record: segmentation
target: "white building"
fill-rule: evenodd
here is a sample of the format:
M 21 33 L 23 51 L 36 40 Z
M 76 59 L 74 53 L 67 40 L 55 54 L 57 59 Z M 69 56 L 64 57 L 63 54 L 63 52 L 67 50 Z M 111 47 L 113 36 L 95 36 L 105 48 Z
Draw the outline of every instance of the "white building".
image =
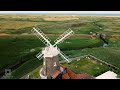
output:
M 117 74 L 111 71 L 108 71 L 96 77 L 96 79 L 117 79 Z

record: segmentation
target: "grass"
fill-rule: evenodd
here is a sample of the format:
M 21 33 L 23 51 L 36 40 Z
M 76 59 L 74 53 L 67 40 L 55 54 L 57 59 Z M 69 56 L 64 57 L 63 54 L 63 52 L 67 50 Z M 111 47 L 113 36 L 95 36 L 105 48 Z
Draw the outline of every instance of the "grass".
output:
M 33 22 L 23 21 L 25 22 L 21 21 L 17 21 L 7 20 L 0 20 L 0 28 L 3 29 L 16 29 L 28 27 L 34 26 L 42 24 L 46 25 L 45 24 L 47 23 L 41 22 Z
M 101 40 L 97 39 L 84 38 L 84 37 L 81 38 L 76 35 L 80 35 L 82 34 L 87 35 L 91 32 L 95 32 L 104 33 L 107 35 L 111 35 L 115 34 L 119 35 L 119 23 L 120 17 L 116 18 L 98 17 L 81 17 L 80 16 L 78 20 L 60 21 L 46 21 L 42 19 L 39 17 L 34 18 L 30 17 L 28 19 L 28 16 L 22 17 L 9 18 L 9 14 L 8 16 L 1 16 L 0 19 L 0 34 L 10 34 L 10 37 L 0 37 L 0 72 L 6 68 L 12 67 L 18 63 L 21 63 L 21 65 L 15 69 L 14 73 L 13 74 L 14 78 L 18 78 L 22 76 L 30 71 L 37 66 L 39 66 L 37 62 L 33 62 L 36 58 L 35 56 L 41 49 L 44 45 L 36 36 L 29 35 L 31 34 L 31 30 L 33 26 L 37 26 L 46 34 L 50 34 L 50 39 L 54 40 L 56 39 L 56 35 L 60 35 L 61 34 L 69 28 L 71 28 L 75 33 L 74 37 L 72 37 L 66 40 L 62 43 L 57 46 L 64 52 L 64 53 L 70 57 L 82 56 L 83 55 L 90 54 L 98 58 L 116 66 L 120 68 L 120 58 L 119 60 L 120 52 L 120 43 L 119 39 L 110 39 L 109 42 L 109 46 L 103 48 L 100 46 L 104 43 Z M 34 52 L 30 52 L 31 48 L 36 50 Z M 34 63 L 32 67 L 28 67 L 30 66 L 32 62 Z M 94 70 L 89 72 L 87 73 L 91 72 L 95 75 Z M 23 34 L 27 33 L 26 34 L 28 35 L 21 35 Z M 118 73 L 120 72 L 119 70 Z
M 36 37 L 16 37 L 14 38 L 8 38 L 10 39 L 5 38 L 1 38 L 0 41 L 1 42 L 0 47 L 2 51 L 1 53 L 0 51 L 0 59 L 1 57 L 0 64 L 0 68 L 1 70 L 8 66 L 9 67 L 15 63 L 20 62 L 18 63 L 29 60 L 30 55 L 34 55 L 38 53 L 38 52 L 42 50 L 38 48 L 45 46 L 44 45 L 41 41 L 38 41 L 40 40 Z M 68 44 L 68 43 L 59 44 L 61 45 L 57 47 L 60 47 L 61 50 L 68 50 L 81 49 L 85 47 L 94 47 L 95 44 L 95 46 L 99 46 L 101 45 L 99 40 L 88 40 L 84 39 L 86 40 L 75 39 L 71 39 L 67 41 L 72 43 Z M 35 52 L 30 52 L 31 49 L 35 49 Z
M 62 50 L 76 50 L 80 49 L 87 48 L 100 47 L 101 46 L 103 42 L 101 40 L 97 39 L 94 40 L 90 39 L 67 39 L 67 40 L 57 46 Z
M 1 70 L 7 67 L 8 68 L 14 64 L 20 62 L 24 61 L 29 60 L 29 58 L 31 55 L 32 54 L 34 55 L 38 53 L 40 49 L 37 49 L 34 53 L 32 52 L 31 54 L 30 50 L 32 49 L 35 49 L 37 47 L 43 46 L 43 42 L 42 44 L 39 40 L 33 38 L 29 39 L 31 38 L 26 39 L 28 38 L 0 38 L 0 44 L 1 42 L 0 47 L 0 51 L 1 49 L 0 56 L 0 70 Z M 25 53 L 26 52 L 28 53 Z
M 27 74 L 31 71 L 34 70 L 34 69 L 42 64 L 42 62 L 38 60 L 35 58 L 36 59 L 33 58 L 23 64 L 15 70 L 13 71 L 11 75 L 13 77 L 10 79 L 18 79 L 26 74 Z
M 73 61 L 69 64 L 62 64 L 65 66 L 69 69 L 75 72 L 76 73 L 86 73 L 91 75 L 95 77 L 102 73 L 103 73 L 109 70 L 110 68 L 106 66 L 96 62 L 97 61 L 87 59 L 83 58 L 85 59 L 82 59 L 78 61 L 74 60 L 76 61 Z
M 120 58 L 119 60 L 120 53 L 119 55 L 118 51 L 112 50 L 109 48 L 110 49 L 106 48 L 108 49 L 100 48 L 96 48 L 98 49 L 85 49 L 81 50 L 69 51 L 65 52 L 68 53 L 70 56 L 75 57 L 86 55 L 92 55 L 102 60 L 115 66 L 119 68 L 120 68 Z M 119 73 L 119 72 L 120 71 L 116 72 Z
M 40 74 L 39 75 L 40 70 L 42 67 L 42 65 L 36 68 L 36 69 L 29 73 L 30 77 L 30 79 L 41 79 Z
M 119 51 L 113 50 L 109 48 L 91 48 L 93 49 L 89 48 L 85 48 L 87 49 L 78 50 L 66 51 L 66 54 L 68 54 L 73 57 L 81 56 L 90 54 L 91 55 L 92 55 L 102 60 L 112 64 L 115 65 L 115 66 L 120 68 L 120 63 L 119 65 L 120 61 L 119 56 L 120 56 Z

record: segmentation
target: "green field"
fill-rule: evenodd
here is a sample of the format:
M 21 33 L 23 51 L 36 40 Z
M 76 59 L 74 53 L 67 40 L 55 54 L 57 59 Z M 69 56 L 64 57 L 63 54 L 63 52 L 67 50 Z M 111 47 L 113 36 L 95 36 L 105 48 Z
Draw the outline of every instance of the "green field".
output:
M 120 17 L 85 17 L 79 16 L 79 19 L 73 20 L 51 21 L 47 21 L 42 17 L 35 16 L 31 17 L 28 15 L 23 18 L 23 16 L 15 17 L 10 16 L 11 17 L 10 19 L 8 14 L 8 16 L 0 16 L 0 76 L 4 75 L 4 69 L 11 68 L 12 70 L 12 74 L 13 78 L 20 78 L 28 73 L 29 73 L 42 64 L 42 59 L 40 62 L 35 56 L 36 54 L 41 51 L 41 48 L 45 46 L 36 36 L 32 34 L 31 30 L 33 26 L 37 26 L 38 27 L 50 38 L 52 42 L 51 42 L 53 45 L 55 39 L 61 34 L 69 28 L 70 28 L 74 31 L 74 35 L 57 46 L 63 51 L 63 52 L 71 58 L 73 57 L 77 57 L 90 54 L 119 68 L 120 68 L 120 37 L 117 38 L 119 39 L 111 38 L 112 35 L 116 35 L 120 36 L 120 30 L 119 23 Z M 91 39 L 90 34 L 90 32 L 94 32 L 103 33 L 107 35 L 107 40 L 109 41 L 109 45 L 106 47 L 102 48 L 103 41 L 97 38 L 98 39 Z M 79 72 L 79 70 L 84 71 L 82 72 L 88 73 L 95 76 L 103 72 L 104 70 L 99 71 L 93 70 L 92 66 L 88 71 L 85 70 L 87 69 L 83 68 L 81 64 L 84 64 L 83 67 L 89 68 L 87 67 L 91 66 L 86 64 L 90 62 L 82 62 L 80 63 L 81 67 L 78 69 L 74 70 L 74 67 L 73 70 L 76 72 Z M 116 72 L 120 75 L 120 69 Z M 72 70 L 72 68 L 68 65 L 65 66 L 70 67 Z M 77 64 L 75 63 L 73 62 L 73 64 Z
M 90 75 L 95 77 L 101 74 L 102 73 L 106 72 L 106 71 L 110 70 L 110 68 L 97 62 L 96 61 L 91 59 L 91 60 L 85 58 L 83 59 L 79 60 L 81 61 L 73 61 L 69 64 L 62 64 L 65 66 L 69 69 L 73 71 L 74 71 L 74 72 L 79 74 L 80 73 L 86 73 Z

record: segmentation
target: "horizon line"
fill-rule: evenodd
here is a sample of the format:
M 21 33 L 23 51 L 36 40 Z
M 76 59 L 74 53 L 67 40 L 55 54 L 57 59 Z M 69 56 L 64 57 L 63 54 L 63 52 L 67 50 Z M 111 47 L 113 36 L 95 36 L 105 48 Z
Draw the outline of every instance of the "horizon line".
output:
M 119 15 L 120 17 L 120 11 L 0 11 L 0 14 L 36 14 L 49 15 L 100 15 L 104 16 L 109 15 L 107 16 L 116 15 L 114 16 Z

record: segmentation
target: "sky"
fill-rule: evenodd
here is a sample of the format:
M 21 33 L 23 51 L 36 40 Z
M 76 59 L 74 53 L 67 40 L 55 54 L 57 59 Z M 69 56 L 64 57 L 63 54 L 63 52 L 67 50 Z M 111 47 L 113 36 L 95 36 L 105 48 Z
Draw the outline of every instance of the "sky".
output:
M 120 16 L 120 11 L 0 11 L 0 14 L 38 14 L 51 15 L 96 15 L 109 16 Z

